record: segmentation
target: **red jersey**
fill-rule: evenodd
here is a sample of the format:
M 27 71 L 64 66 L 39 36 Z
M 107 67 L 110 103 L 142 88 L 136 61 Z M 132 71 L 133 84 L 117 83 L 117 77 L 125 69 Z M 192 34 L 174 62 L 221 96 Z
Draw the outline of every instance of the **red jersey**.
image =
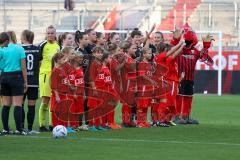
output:
M 184 73 L 185 71 L 185 75 L 184 80 L 189 80 L 193 81 L 194 80 L 194 76 L 196 64 L 197 62 L 200 58 L 200 51 L 199 51 L 196 49 L 191 50 L 185 49 L 184 48 L 181 54 L 178 58 L 178 69 L 179 77 L 183 71 Z
M 121 73 L 120 69 L 119 71 L 116 70 L 117 68 L 120 64 L 118 60 L 119 59 L 117 59 L 114 57 L 113 57 L 110 63 L 110 70 L 112 78 L 113 87 L 117 90 L 119 90 L 121 82 Z
M 112 83 L 111 74 L 109 68 L 105 66 L 103 66 L 101 70 L 101 73 L 104 74 L 104 81 L 105 87 L 108 87 L 106 88 L 111 87 L 112 87 Z
M 178 71 L 177 58 L 174 58 L 170 56 L 168 58 L 166 55 L 167 53 L 165 52 L 160 54 L 156 56 L 155 55 L 155 59 L 156 63 L 166 65 L 168 67 L 168 71 L 165 76 L 164 76 L 166 80 L 169 80 L 178 82 L 179 80 L 178 75 Z
M 137 106 L 147 107 L 149 106 L 152 99 L 152 94 L 154 90 L 154 87 L 152 83 L 147 79 L 146 78 L 153 80 L 153 68 L 152 63 L 141 61 L 143 62 L 139 62 L 138 67 L 139 74 L 140 73 L 144 73 L 143 76 L 141 75 L 137 77 L 137 87 L 138 91 L 137 98 Z
M 137 76 L 136 71 L 136 63 L 134 59 L 129 56 L 128 56 L 125 64 L 122 71 L 122 78 L 123 86 L 123 90 L 127 92 L 128 91 L 131 89 L 132 91 L 136 86 L 136 80 Z
M 92 62 L 90 66 L 90 81 L 94 81 L 97 89 L 97 93 L 99 93 L 95 96 L 93 96 L 91 92 L 90 91 L 90 96 L 92 95 L 92 97 L 88 100 L 88 105 L 91 107 L 99 106 L 101 101 L 99 99 L 103 100 L 105 103 L 114 98 L 114 97 L 109 96 L 108 92 L 109 93 L 116 95 L 113 89 L 111 77 L 110 71 L 108 67 L 104 66 L 100 63 L 95 60 L 95 61 Z M 101 106 L 101 107 L 105 107 L 106 106 Z M 102 104 L 103 105 L 104 105 L 104 103 Z
M 69 76 L 71 85 L 75 87 L 76 87 L 75 94 L 78 97 L 71 96 L 67 97 L 73 100 L 73 102 L 71 106 L 70 107 L 70 113 L 78 114 L 82 114 L 84 110 L 84 106 L 83 108 L 84 102 L 84 77 L 82 68 L 81 68 L 74 70 Z
M 138 71 L 139 73 L 143 72 L 145 76 L 146 76 L 151 79 L 153 79 L 153 71 L 152 64 L 147 62 L 140 62 L 138 65 Z M 142 76 L 138 76 L 138 82 L 137 80 L 138 87 L 140 87 L 144 85 L 149 86 L 151 86 L 152 85 L 149 80 L 148 80 Z
M 96 88 L 103 87 L 104 85 L 104 75 L 105 74 L 101 73 L 102 65 L 101 63 L 95 60 L 90 64 L 90 77 L 89 75 L 90 82 L 95 82 L 95 84 Z
M 70 84 L 74 86 L 82 86 L 83 88 L 84 84 L 84 78 L 83 71 L 80 67 L 79 69 L 77 69 L 71 72 L 68 77 Z
M 53 68 L 52 72 L 51 73 L 51 89 L 55 90 L 61 93 L 65 93 L 69 92 L 69 82 L 67 76 L 67 75 L 64 71 L 63 69 L 59 68 Z
M 183 80 L 189 80 L 193 81 L 194 79 L 195 69 L 197 61 L 201 58 L 200 55 L 200 51 L 195 48 L 191 49 L 188 49 L 184 48 L 182 52 L 178 58 L 178 62 L 177 60 L 178 66 L 178 70 L 179 78 L 184 71 L 185 75 Z M 171 44 L 176 45 L 179 43 L 180 39 L 176 39 L 178 40 L 173 40 L 172 39 Z
M 102 73 L 104 74 L 104 90 L 113 95 L 111 96 L 104 96 L 103 99 L 108 102 L 109 101 L 113 100 L 117 101 L 117 95 L 115 90 L 113 86 L 111 75 L 109 68 L 105 66 L 103 66 L 101 72 Z M 118 87 L 119 89 L 119 86 Z
M 104 86 L 104 75 L 100 75 L 101 70 L 102 66 L 102 64 L 96 60 L 94 60 L 90 63 L 89 74 L 89 82 L 93 82 L 95 83 L 95 87 L 98 89 L 103 88 Z M 98 93 L 97 95 L 93 95 L 93 89 L 91 88 L 88 93 L 88 105 L 90 108 L 99 106 L 100 102 L 100 99 L 102 99 L 102 95 Z
M 121 71 L 122 90 L 122 92 L 120 92 L 121 97 L 123 102 L 129 105 L 135 104 L 134 103 L 135 96 L 136 84 L 137 84 L 136 81 L 137 76 L 136 71 L 136 61 L 132 58 L 129 56 L 128 56 L 124 65 Z
M 155 62 L 159 64 L 164 64 L 162 65 L 166 64 L 166 58 L 167 60 L 166 54 L 168 53 L 164 52 L 163 53 L 157 54 L 154 58 Z
M 75 70 L 75 69 L 70 63 L 66 62 L 67 63 L 64 63 L 61 67 L 67 75 L 68 74 L 69 74 Z
M 177 58 L 174 58 L 170 56 L 170 58 L 169 56 L 166 60 L 166 65 L 167 65 L 169 70 L 168 71 L 165 77 L 166 77 L 167 80 L 169 80 L 177 82 L 179 81 L 178 72 Z
M 84 77 L 83 70 L 80 68 L 74 71 L 76 72 L 74 73 L 75 77 L 75 86 L 80 86 L 84 87 Z
M 70 80 L 69 80 L 71 85 L 72 85 L 76 87 L 77 87 L 76 90 L 76 94 L 81 95 L 83 95 L 84 91 L 84 76 L 82 68 L 81 68 L 74 70 L 69 76 Z
M 71 72 L 68 76 L 68 80 L 70 84 L 70 85 L 75 86 L 75 70 Z

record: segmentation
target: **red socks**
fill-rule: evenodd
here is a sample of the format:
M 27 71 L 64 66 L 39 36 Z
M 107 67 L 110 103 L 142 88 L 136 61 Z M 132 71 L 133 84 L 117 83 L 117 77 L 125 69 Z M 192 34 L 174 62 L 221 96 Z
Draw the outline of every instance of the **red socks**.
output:
M 70 121 L 70 126 L 76 128 L 79 126 L 79 121 Z
M 183 96 L 183 113 L 182 113 L 184 117 L 186 117 L 190 116 L 192 105 L 192 101 L 193 97 L 189 97 L 185 96 L 184 98 Z
M 96 118 L 96 119 L 89 120 L 89 127 L 95 126 L 98 127 L 100 126 L 101 119 L 100 118 Z
M 52 112 L 52 123 L 53 127 L 57 126 L 58 125 L 62 125 L 66 127 L 68 126 L 68 121 L 64 120 L 57 119 L 59 118 L 55 115 L 58 114 L 56 112 Z
M 158 116 L 159 104 L 158 103 L 154 103 L 152 107 L 151 114 L 151 118 L 153 122 L 157 122 L 158 120 Z
M 101 118 L 99 117 L 95 119 L 95 126 L 98 127 L 100 126 L 101 122 Z
M 167 107 L 167 103 L 165 102 L 160 102 L 159 104 L 157 103 L 156 102 L 152 108 L 152 120 L 153 122 L 162 121 L 160 122 L 168 121 L 169 117 L 168 119 L 169 115 L 168 116 L 169 111 Z
M 115 111 L 111 111 L 111 112 L 107 114 L 107 120 L 108 124 L 112 124 L 115 123 L 114 116 L 115 115 Z
M 176 116 L 180 116 L 181 115 L 184 117 L 189 117 L 191 113 L 192 103 L 192 101 L 193 97 L 191 96 L 181 96 L 177 95 L 176 111 Z
M 139 106 L 138 108 L 137 106 L 137 122 L 138 124 L 147 122 L 147 115 L 148 107 L 144 107 L 144 108 Z
M 122 109 L 122 120 L 123 124 L 130 124 L 131 122 L 131 106 L 130 108 L 127 104 L 123 104 Z
M 161 102 L 159 103 L 158 114 L 158 121 L 163 122 L 167 121 L 168 117 L 168 111 L 166 102 Z
M 180 116 L 182 112 L 183 102 L 183 98 L 185 97 L 177 95 L 176 98 L 176 109 L 175 107 L 176 115 L 174 116 Z
M 52 123 L 53 127 L 57 126 L 58 124 L 58 120 L 55 114 L 55 112 L 52 112 Z

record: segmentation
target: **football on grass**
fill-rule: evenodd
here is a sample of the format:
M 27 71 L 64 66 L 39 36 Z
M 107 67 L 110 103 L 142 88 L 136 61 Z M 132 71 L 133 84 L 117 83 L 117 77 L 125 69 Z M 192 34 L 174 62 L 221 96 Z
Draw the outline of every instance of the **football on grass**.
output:
M 55 138 L 63 138 L 67 136 L 67 131 L 66 127 L 65 127 L 62 125 L 56 125 L 58 126 L 54 127 L 53 131 L 52 131 L 54 139 Z

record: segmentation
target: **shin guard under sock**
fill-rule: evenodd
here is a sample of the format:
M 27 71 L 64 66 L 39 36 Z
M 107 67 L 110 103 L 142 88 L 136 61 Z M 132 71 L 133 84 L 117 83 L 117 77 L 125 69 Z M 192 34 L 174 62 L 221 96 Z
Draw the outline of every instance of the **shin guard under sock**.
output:
M 168 114 L 167 104 L 165 102 L 161 102 L 159 103 L 158 114 L 158 121 L 163 122 L 167 121 L 168 117 L 167 112 Z
M 24 128 L 25 119 L 25 115 L 24 104 L 22 106 L 22 128 Z
M 183 96 L 181 96 L 177 95 L 176 98 L 176 110 L 175 108 L 176 112 L 176 115 L 174 116 L 180 116 L 182 112 L 183 104 Z
M 9 124 L 8 126 L 9 116 L 10 106 L 3 106 L 2 111 L 2 119 L 3 129 L 7 131 L 9 131 Z
M 27 118 L 28 126 L 28 130 L 32 130 L 33 125 L 35 117 L 35 105 L 29 105 L 28 108 Z
M 114 118 L 115 112 L 116 111 L 111 111 L 111 112 L 107 114 L 107 120 L 108 124 L 116 123 L 115 122 Z
M 151 110 L 151 118 L 153 122 L 157 122 L 158 120 L 158 116 L 159 104 L 158 103 L 154 103 Z
M 20 133 L 22 130 L 22 107 L 20 106 L 15 106 L 14 109 L 14 116 L 16 127 L 16 131 L 17 129 Z
M 192 103 L 192 98 L 194 97 L 189 97 L 185 96 L 183 99 L 183 116 L 185 117 L 189 117 L 191 113 Z
M 124 104 L 123 103 L 122 110 L 122 122 L 125 124 L 130 124 L 131 120 L 131 109 L 128 105 Z
M 49 105 L 45 104 L 42 103 L 39 109 L 39 126 L 41 127 L 46 125 L 46 118 L 48 110 L 48 106 Z

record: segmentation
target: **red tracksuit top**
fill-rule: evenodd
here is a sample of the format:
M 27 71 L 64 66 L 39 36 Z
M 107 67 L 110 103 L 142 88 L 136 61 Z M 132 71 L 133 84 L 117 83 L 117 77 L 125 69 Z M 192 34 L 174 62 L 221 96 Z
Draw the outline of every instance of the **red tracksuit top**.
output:
M 51 73 L 51 89 L 54 90 L 58 91 L 60 93 L 68 93 L 69 91 L 69 82 L 67 76 L 67 75 L 63 69 L 61 68 L 53 68 L 52 72 Z
M 168 53 L 164 52 L 163 53 L 156 55 L 155 58 L 156 63 L 162 64 L 167 66 L 168 67 L 168 71 L 166 75 L 164 76 L 166 80 L 168 80 L 177 82 L 179 81 L 178 72 L 177 58 L 170 57 L 172 56 L 166 57 L 166 54 Z

